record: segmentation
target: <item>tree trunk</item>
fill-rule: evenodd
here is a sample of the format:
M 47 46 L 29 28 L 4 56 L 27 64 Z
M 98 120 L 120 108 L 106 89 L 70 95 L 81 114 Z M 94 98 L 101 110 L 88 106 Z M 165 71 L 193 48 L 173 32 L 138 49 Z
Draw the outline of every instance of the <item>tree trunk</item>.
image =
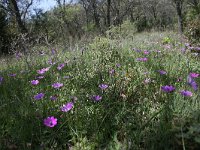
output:
M 184 3 L 180 0 L 177 0 L 176 3 L 176 8 L 178 19 L 178 29 L 180 34 L 184 33 L 183 32 L 183 22 L 182 9 L 182 3 Z
M 112 0 L 107 0 L 107 26 L 110 27 L 111 16 L 110 15 L 111 1 Z
M 18 24 L 19 29 L 21 33 L 26 33 L 27 31 L 27 30 L 21 18 L 21 17 L 18 6 L 16 0 L 11 0 L 11 2 L 13 6 L 15 17 Z
M 100 21 L 97 11 L 96 0 L 92 0 L 93 16 L 94 15 L 95 26 L 98 28 L 100 28 Z

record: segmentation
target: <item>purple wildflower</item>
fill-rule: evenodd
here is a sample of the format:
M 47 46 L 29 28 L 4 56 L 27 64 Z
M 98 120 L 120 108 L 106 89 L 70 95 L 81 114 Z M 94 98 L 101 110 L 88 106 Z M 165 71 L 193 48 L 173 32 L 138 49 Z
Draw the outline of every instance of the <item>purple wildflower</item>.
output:
M 191 73 L 189 74 L 191 78 L 195 78 L 200 77 L 200 74 L 196 73 Z
M 163 46 L 165 47 L 163 48 L 167 49 L 171 49 L 171 45 L 168 44 Z
M 195 91 L 198 90 L 198 86 L 196 82 L 194 81 L 190 84 L 191 86 Z
M 39 100 L 43 98 L 45 95 L 44 93 L 40 93 L 34 96 L 35 101 L 36 100 Z
M 143 54 L 144 53 L 146 55 L 148 55 L 150 52 L 148 50 L 144 50 Z
M 62 87 L 63 85 L 63 83 L 57 83 L 59 82 L 52 84 L 52 87 L 56 89 L 58 89 Z
M 106 84 L 100 84 L 99 87 L 100 88 L 103 90 L 108 88 L 108 85 Z
M 94 95 L 90 98 L 92 98 L 92 100 L 96 101 L 100 101 L 102 98 L 102 96 L 98 95 Z
M 185 46 L 188 47 L 191 45 L 189 43 L 185 43 Z
M 60 107 L 61 111 L 66 112 L 67 112 L 73 108 L 74 104 L 72 102 L 68 102 L 68 103 L 63 105 L 63 106 Z
M 55 126 L 56 124 L 57 126 L 57 118 L 56 118 L 53 116 L 45 118 L 43 124 L 44 122 L 44 125 L 48 126 L 46 127 L 51 127 L 51 128 Z
M 15 55 L 16 59 L 21 59 L 19 58 L 23 55 L 19 52 L 15 52 L 17 53 Z
M 184 48 L 181 48 L 181 51 L 184 55 L 186 51 L 186 50 L 185 46 Z
M 57 96 L 55 94 L 54 96 L 50 96 L 50 100 L 54 101 L 57 100 Z
M 57 64 L 51 60 L 53 59 L 49 59 L 48 62 L 48 64 L 52 65 Z
M 117 68 L 121 67 L 121 64 L 117 63 L 116 66 L 117 67 L 119 67 Z
M 132 50 L 139 53 L 142 52 L 141 50 L 134 48 Z
M 3 77 L 0 76 L 0 83 L 1 85 L 3 81 Z
M 51 67 L 46 67 L 48 68 L 45 68 L 38 70 L 37 71 L 38 74 L 43 74 L 49 70 L 50 68 Z
M 184 90 L 183 90 L 179 93 L 182 93 L 180 94 L 187 97 L 191 97 L 193 95 L 192 92 Z
M 145 57 L 146 58 L 139 58 L 135 59 L 138 61 L 145 62 L 149 59 Z
M 189 75 L 187 78 L 187 83 L 195 90 L 199 89 L 198 88 L 198 86 L 194 79 Z
M 43 76 L 38 76 L 37 79 L 43 79 L 45 77 Z
M 109 73 L 112 75 L 116 72 L 114 71 L 116 70 L 112 69 L 108 71 L 110 72 Z
M 162 75 L 168 74 L 167 73 L 167 72 L 163 70 L 158 70 L 158 72 Z
M 37 73 L 40 74 L 44 74 L 45 72 L 42 68 L 41 70 L 37 70 Z
M 42 69 L 46 72 L 51 68 L 49 67 L 45 68 Z
M 9 74 L 10 77 L 15 77 L 17 75 L 15 74 Z
M 52 49 L 51 52 L 53 56 L 56 52 L 55 49 Z
M 39 82 L 38 80 L 32 80 L 31 83 L 32 85 L 36 85 L 40 83 Z
M 70 76 L 65 76 L 62 78 L 66 79 L 70 79 Z
M 165 92 L 170 93 L 168 92 L 173 92 L 175 89 L 176 88 L 170 85 L 165 85 L 167 86 L 162 86 L 161 89 Z
M 151 79 L 150 78 L 146 78 L 143 82 L 145 83 L 143 84 L 147 84 L 151 82 Z
M 160 50 L 156 50 L 157 53 L 161 53 L 161 51 Z
M 60 70 L 66 65 L 63 63 L 61 64 L 59 64 L 57 68 L 59 70 Z

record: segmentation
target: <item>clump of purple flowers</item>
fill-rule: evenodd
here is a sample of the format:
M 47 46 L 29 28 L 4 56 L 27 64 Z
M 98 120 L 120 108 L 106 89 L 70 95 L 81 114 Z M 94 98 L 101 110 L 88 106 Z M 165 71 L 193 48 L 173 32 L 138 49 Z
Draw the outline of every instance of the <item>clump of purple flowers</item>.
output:
M 186 97 L 191 97 L 193 95 L 192 92 L 184 90 L 183 90 L 179 93 L 182 93 L 180 94 Z
M 57 68 L 59 70 L 60 70 L 66 65 L 63 63 L 61 64 L 59 64 Z
M 148 58 L 144 57 L 145 58 L 138 58 L 135 60 L 139 61 L 144 62 L 148 61 Z
M 50 100 L 54 101 L 57 100 L 57 96 L 55 94 L 54 96 L 50 96 Z
M 103 90 L 107 89 L 108 87 L 108 85 L 106 84 L 100 84 L 99 87 L 100 88 Z
M 116 70 L 112 69 L 110 71 L 109 69 L 109 74 L 112 75 L 114 75 L 115 71 Z
M 35 101 L 36 100 L 39 100 L 43 98 L 45 95 L 44 93 L 40 93 L 34 96 Z
M 1 85 L 3 81 L 3 77 L 0 76 L 0 83 Z
M 176 88 L 170 85 L 165 85 L 167 86 L 163 86 L 161 87 L 162 91 L 169 93 L 174 91 L 175 89 Z
M 74 104 L 71 102 L 69 102 L 60 107 L 61 111 L 66 112 L 67 112 L 73 108 Z
M 44 125 L 51 128 L 57 125 L 57 118 L 56 118 L 53 116 L 45 118 L 43 124 L 44 122 Z
M 144 53 L 146 55 L 148 55 L 150 52 L 148 50 L 144 50 L 143 54 Z
M 196 73 L 191 73 L 189 74 L 191 78 L 195 78 L 200 77 L 200 74 Z
M 116 66 L 117 67 L 119 67 L 117 68 L 121 67 L 121 64 L 117 63 Z
M 39 84 L 39 80 L 32 80 L 31 83 L 32 85 L 36 85 Z
M 199 89 L 198 88 L 198 85 L 197 84 L 193 78 L 193 76 L 192 78 L 190 74 L 187 78 L 187 83 L 195 90 Z
M 37 71 L 38 74 L 43 74 L 49 70 L 50 68 L 51 67 L 46 67 L 48 68 L 45 68 L 38 70 Z
M 14 77 L 18 74 L 14 73 L 16 74 L 9 74 L 10 77 Z
M 167 73 L 167 72 L 163 70 L 158 70 L 158 72 L 162 75 L 168 74 Z
M 51 50 L 52 55 L 56 54 L 56 50 L 54 49 Z
M 143 51 L 140 50 L 135 48 L 132 48 L 132 50 L 139 53 Z
M 38 76 L 37 79 L 43 79 L 45 77 L 43 76 Z
M 151 82 L 151 79 L 150 78 L 146 78 L 143 82 L 145 83 L 143 84 L 147 84 Z
M 63 83 L 57 83 L 59 82 L 52 84 L 52 87 L 56 89 L 58 89 L 62 87 L 63 85 Z
M 94 95 L 90 98 L 95 101 L 100 101 L 102 98 L 102 96 L 98 95 Z
M 53 65 L 57 63 L 55 62 L 53 62 L 52 59 L 49 59 L 48 62 L 48 64 Z

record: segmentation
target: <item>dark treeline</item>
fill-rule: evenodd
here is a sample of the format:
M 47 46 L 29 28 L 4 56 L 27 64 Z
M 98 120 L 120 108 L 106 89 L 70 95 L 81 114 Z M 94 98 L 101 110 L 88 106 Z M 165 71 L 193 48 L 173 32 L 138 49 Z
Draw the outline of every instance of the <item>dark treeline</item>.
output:
M 114 26 L 121 26 L 125 21 L 129 21 L 133 26 L 137 32 L 155 30 L 175 30 L 181 34 L 186 35 L 191 42 L 199 42 L 200 32 L 200 0 L 75 0 L 68 1 L 66 0 L 54 0 L 58 3 L 56 7 L 46 12 L 40 9 L 32 9 L 31 7 L 36 0 L 0 0 L 0 53 L 11 53 L 17 45 L 22 45 L 22 43 L 28 43 L 29 45 L 42 44 L 49 44 L 57 42 L 65 44 L 68 44 L 74 41 L 80 40 L 90 35 L 103 34 Z M 26 46 L 22 48 L 26 50 Z

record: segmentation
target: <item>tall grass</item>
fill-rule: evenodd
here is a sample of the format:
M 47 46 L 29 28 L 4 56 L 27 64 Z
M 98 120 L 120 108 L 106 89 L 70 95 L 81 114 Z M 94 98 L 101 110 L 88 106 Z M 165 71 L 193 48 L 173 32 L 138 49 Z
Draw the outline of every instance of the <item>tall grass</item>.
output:
M 0 149 L 16 148 L 19 149 L 71 149 L 79 150 L 108 149 L 175 149 L 194 149 L 199 147 L 199 116 L 200 101 L 199 88 L 196 92 L 192 87 L 187 84 L 187 78 L 190 72 L 200 73 L 200 69 L 199 58 L 192 55 L 187 49 L 184 54 L 181 50 L 185 45 L 175 33 L 158 33 L 149 33 L 135 34 L 133 37 L 113 39 L 102 37 L 98 37 L 84 47 L 80 47 L 73 51 L 69 52 L 62 52 L 58 49 L 56 53 L 52 54 L 51 50 L 46 49 L 44 55 L 33 55 L 29 56 L 28 61 L 24 61 L 26 55 L 19 58 L 9 58 L 9 61 L 2 60 L 0 76 L 4 78 L 0 86 L 0 107 L 1 113 L 0 118 L 1 122 L 0 129 Z M 44 125 L 43 120 L 49 116 L 53 116 L 58 119 L 56 125 L 52 128 Z M 32 85 L 31 81 L 37 79 L 38 75 L 37 70 L 50 67 L 48 71 L 44 73 L 44 78 L 39 80 L 39 85 Z M 60 107 L 69 102 L 73 102 L 74 105 L 72 109 L 66 112 L 62 112 Z M 172 85 L 177 89 L 173 92 L 167 93 L 161 90 L 161 86 Z M 182 90 L 189 90 L 194 94 L 190 97 L 185 97 L 179 93 Z M 57 82 L 65 84 L 59 89 L 53 89 L 52 84 Z M 46 95 L 40 100 L 35 100 L 34 96 L 39 93 L 43 93 Z M 95 95 L 103 96 L 101 100 L 95 101 L 92 97 Z M 103 90 L 98 86 L 103 83 L 108 85 L 107 89 Z M 62 63 L 66 65 L 60 70 L 57 69 L 58 65 Z M 138 58 L 148 58 L 148 61 L 138 61 Z M 158 70 L 164 70 L 167 74 L 160 74 Z M 194 78 L 195 82 L 199 84 L 200 78 Z M 56 64 L 48 64 L 49 58 Z M 55 100 L 50 100 L 51 95 L 58 98 Z M 10 76 L 10 74 L 16 74 L 16 76 Z M 167 36 L 170 40 L 166 40 Z

